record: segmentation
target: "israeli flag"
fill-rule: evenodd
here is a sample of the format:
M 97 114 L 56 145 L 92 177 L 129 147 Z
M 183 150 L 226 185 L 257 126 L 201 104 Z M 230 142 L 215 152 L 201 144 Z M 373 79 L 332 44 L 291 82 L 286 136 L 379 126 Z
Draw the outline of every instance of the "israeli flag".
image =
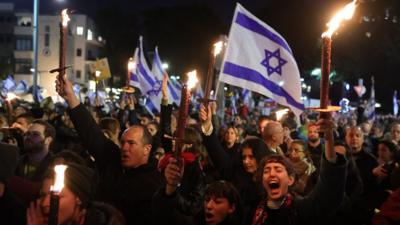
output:
M 158 51 L 158 47 L 156 47 L 155 50 L 152 68 L 152 72 L 157 80 L 157 81 L 161 81 L 162 84 L 163 77 L 166 72 L 163 68 L 162 66 L 162 62 L 159 55 Z M 178 106 L 180 103 L 180 89 L 178 90 L 169 80 L 168 85 L 168 99 L 177 104 Z
M 170 81 L 173 87 L 180 93 L 182 88 L 182 84 L 176 79 L 172 79 L 171 77 Z M 180 99 L 180 94 L 179 97 Z
M 298 117 L 305 108 L 301 99 L 301 87 L 299 71 L 291 50 L 285 39 L 273 29 L 250 13 L 239 4 L 237 4 L 229 36 L 228 43 L 224 58 L 220 77 L 220 81 L 259 93 L 269 97 L 280 104 L 290 107 Z
M 142 94 L 146 96 L 145 108 L 147 109 L 149 113 L 153 115 L 160 112 L 162 80 L 160 81 L 156 79 L 150 70 L 147 64 L 144 53 L 143 48 L 143 44 L 142 37 L 140 37 L 139 48 L 138 72 L 138 78 L 140 85 L 140 89 Z
M 11 75 L 8 75 L 6 79 L 2 81 L 2 88 L 6 91 L 12 91 L 16 86 L 17 85 L 14 79 Z
M 140 85 L 138 75 L 138 70 L 139 52 L 139 48 L 136 48 L 134 53 L 133 62 L 134 63 L 133 68 L 129 70 L 129 76 L 130 78 L 129 83 L 130 85 L 139 89 L 140 89 Z
M 246 89 L 242 89 L 242 93 L 241 91 L 242 96 L 241 96 L 243 100 L 243 104 L 244 104 L 249 107 L 253 107 L 252 104 L 252 94 L 250 90 Z
M 20 80 L 20 81 L 15 88 L 14 92 L 16 93 L 14 94 L 23 94 L 28 92 L 29 91 L 29 87 L 27 82 L 24 80 Z

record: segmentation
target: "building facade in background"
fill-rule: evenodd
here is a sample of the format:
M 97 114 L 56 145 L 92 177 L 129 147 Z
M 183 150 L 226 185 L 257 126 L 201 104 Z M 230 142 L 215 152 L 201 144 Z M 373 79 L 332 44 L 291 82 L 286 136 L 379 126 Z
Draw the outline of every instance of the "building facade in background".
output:
M 0 45 L 2 50 L 7 48 L 8 53 L 1 51 L 0 56 L 1 59 L 9 57 L 10 65 L 13 65 L 13 73 L 16 81 L 25 80 L 31 86 L 33 82 L 32 64 L 34 55 L 33 50 L 33 12 L 19 12 L 15 10 L 12 4 L 0 3 Z M 66 55 L 66 65 L 72 66 L 66 72 L 70 80 L 81 85 L 88 87 L 89 80 L 93 80 L 93 75 L 89 69 L 89 64 L 95 62 L 97 58 L 103 58 L 105 41 L 98 33 L 95 26 L 94 21 L 85 15 L 79 14 L 70 14 L 71 19 L 68 25 L 68 35 Z M 58 68 L 59 62 L 59 46 L 60 30 L 59 26 L 61 19 L 59 15 L 39 15 L 38 21 L 38 85 L 43 88 L 43 97 L 56 95 L 55 90 L 54 83 L 57 73 L 49 73 L 50 70 Z M 2 22 L 2 18 L 10 23 Z M 3 48 L 3 45 L 8 47 Z
M 10 3 L 0 3 L 0 50 L 1 48 L 0 55 L 0 74 L 8 74 L 13 73 L 14 69 L 13 67 L 14 63 L 13 51 L 15 46 L 14 39 L 14 30 L 15 20 L 14 9 L 14 5 Z

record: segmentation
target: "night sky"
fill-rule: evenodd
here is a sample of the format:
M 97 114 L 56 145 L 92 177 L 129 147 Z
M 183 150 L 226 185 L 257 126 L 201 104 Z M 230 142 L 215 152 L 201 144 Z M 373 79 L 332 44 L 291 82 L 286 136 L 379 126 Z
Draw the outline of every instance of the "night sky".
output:
M 116 76 L 125 76 L 126 59 L 133 54 L 139 34 L 144 36 L 144 46 L 149 52 L 158 44 L 161 58 L 171 65 L 170 73 L 181 74 L 193 68 L 200 69 L 204 74 L 208 64 L 208 53 L 211 44 L 219 35 L 228 33 L 234 10 L 236 1 L 223 0 L 68 0 L 62 2 L 58 0 L 41 0 L 40 7 L 41 13 L 54 14 L 66 7 L 74 9 L 78 13 L 87 14 L 95 20 L 101 34 L 107 39 L 106 54 L 109 58 L 112 71 Z M 399 9 L 399 3 L 395 0 L 363 0 L 356 12 L 353 20 L 343 26 L 333 40 L 332 69 L 336 71 L 338 75 L 333 86 L 334 93 L 332 97 L 338 99 L 346 94 L 342 90 L 340 81 L 345 80 L 354 86 L 359 78 L 363 78 L 368 91 L 371 76 L 375 76 L 376 84 L 376 97 L 384 106 L 387 111 L 391 109 L 391 98 L 394 90 L 400 90 L 400 79 L 398 78 L 400 69 L 400 26 L 397 22 L 397 16 Z M 320 35 L 325 29 L 325 24 L 339 8 L 343 6 L 351 0 L 269 0 L 258 1 L 244 0 L 239 2 L 246 8 L 281 34 L 286 39 L 293 51 L 299 67 L 301 75 L 307 82 L 313 86 L 312 95 L 317 98 L 319 91 L 318 87 L 319 81 L 310 76 L 310 70 L 320 66 Z M 32 9 L 32 0 L 13 0 L 18 9 Z M 354 90 L 346 95 L 356 100 Z M 363 97 L 369 96 L 369 90 Z M 11 2 L 6 0 L 0 0 L 0 2 Z

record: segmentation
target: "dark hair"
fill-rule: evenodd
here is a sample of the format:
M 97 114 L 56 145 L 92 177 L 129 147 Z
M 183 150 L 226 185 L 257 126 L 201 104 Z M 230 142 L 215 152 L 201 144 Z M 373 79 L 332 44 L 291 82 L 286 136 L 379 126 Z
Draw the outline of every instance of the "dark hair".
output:
M 205 191 L 205 200 L 207 200 L 211 198 L 223 198 L 227 199 L 230 205 L 234 205 L 235 207 L 235 211 L 224 219 L 227 223 L 225 224 L 241 224 L 243 213 L 243 209 L 239 193 L 238 192 L 234 186 L 231 183 L 221 180 L 210 183 L 206 186 Z
M 262 159 L 266 156 L 267 156 L 267 146 L 263 140 L 259 138 L 248 138 L 250 139 L 246 139 L 241 145 L 240 148 L 240 152 L 242 152 L 244 148 L 250 148 L 252 151 L 254 157 L 255 157 L 257 164 L 259 164 Z M 238 154 L 240 155 L 240 161 L 242 161 L 242 154 Z
M 291 130 L 295 130 L 297 127 L 298 126 L 296 121 L 293 117 L 289 117 L 287 118 L 282 122 L 282 126 L 284 127 L 288 127 Z
M 399 150 L 398 146 L 392 142 L 388 140 L 382 140 L 378 142 L 380 143 L 378 144 L 382 144 L 386 146 L 391 153 L 396 154 Z
M 53 160 L 58 158 L 62 158 L 65 162 L 63 163 L 73 163 L 81 165 L 86 165 L 86 163 L 85 159 L 75 152 L 70 150 L 62 150 L 62 151 L 58 153 L 54 156 Z
M 275 154 L 267 156 L 263 159 L 257 168 L 256 174 L 255 175 L 256 181 L 261 182 L 262 182 L 262 179 L 265 165 L 269 163 L 278 163 L 284 166 L 289 176 L 295 177 L 295 172 L 292 164 L 288 158 L 284 156 L 276 154 Z
M 39 124 L 45 127 L 44 136 L 47 137 L 52 137 L 54 141 L 54 139 L 56 134 L 55 128 L 52 125 L 45 121 L 40 119 L 39 119 L 32 121 L 32 124 Z
M 105 118 L 101 118 L 99 122 L 99 126 L 103 129 L 111 131 L 113 134 L 117 134 L 118 136 L 117 132 L 120 127 L 120 124 L 118 120 L 114 118 L 110 117 L 103 117 Z
M 160 130 L 160 126 L 159 123 L 156 122 L 156 121 L 153 121 L 149 122 L 146 126 L 146 127 L 150 125 L 154 125 L 156 128 L 158 132 Z
M 33 115 L 29 113 L 23 113 L 19 115 L 15 118 L 15 121 L 20 118 L 22 118 L 26 119 L 29 124 L 32 123 L 32 122 L 34 119 Z

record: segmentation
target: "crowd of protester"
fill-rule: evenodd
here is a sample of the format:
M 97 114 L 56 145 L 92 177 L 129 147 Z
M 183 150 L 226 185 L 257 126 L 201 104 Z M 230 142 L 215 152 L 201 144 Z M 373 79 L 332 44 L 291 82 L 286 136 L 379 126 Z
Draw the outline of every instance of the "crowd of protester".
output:
M 119 100 L 111 101 L 106 110 L 104 105 L 92 105 L 87 101 L 81 103 L 74 93 L 71 83 L 65 78 L 56 80 L 56 89 L 65 103 L 35 105 L 16 100 L 4 102 L 0 114 L 0 224 L 10 225 L 17 224 L 40 225 L 48 224 L 50 209 L 50 187 L 54 181 L 54 166 L 60 164 L 67 165 L 64 187 L 60 195 L 58 216 L 59 224 L 68 225 L 99 224 L 121 225 L 174 224 L 180 225 L 191 224 L 247 224 L 259 225 L 266 224 L 332 224 L 373 225 L 400 224 L 400 120 L 392 116 L 377 116 L 373 122 L 351 112 L 344 114 L 337 112 L 319 117 L 318 112 L 306 111 L 298 121 L 291 112 L 278 120 L 275 115 L 262 115 L 258 109 L 254 109 L 240 101 L 236 116 L 227 107 L 223 119 L 217 113 L 216 104 L 212 102 L 195 110 L 191 110 L 184 133 L 181 155 L 177 158 L 175 152 L 178 108 L 169 104 L 166 75 L 162 85 L 161 114 L 151 115 L 136 101 L 135 94 L 124 94 Z

